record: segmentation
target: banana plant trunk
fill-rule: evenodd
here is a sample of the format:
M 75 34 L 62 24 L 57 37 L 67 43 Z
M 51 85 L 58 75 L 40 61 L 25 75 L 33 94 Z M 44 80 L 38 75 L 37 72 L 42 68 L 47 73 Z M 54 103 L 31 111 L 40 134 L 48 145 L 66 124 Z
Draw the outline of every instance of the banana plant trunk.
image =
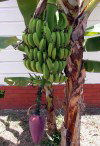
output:
M 83 107 L 82 97 L 83 93 L 83 87 L 85 76 L 85 72 L 83 58 L 83 53 L 84 49 L 83 44 L 84 38 L 84 34 L 87 22 L 87 18 L 84 14 L 84 16 L 81 17 L 81 16 L 76 19 L 74 25 L 74 30 L 73 30 L 70 42 L 71 42 L 71 54 L 69 58 L 67 60 L 67 64 L 68 64 L 65 70 L 66 76 L 68 76 L 68 79 L 66 83 L 66 95 L 64 101 L 64 109 L 65 113 L 64 118 L 64 125 L 63 129 L 62 136 L 63 137 L 65 131 L 65 139 L 62 138 L 61 142 L 61 146 L 80 146 L 80 121 L 81 111 Z

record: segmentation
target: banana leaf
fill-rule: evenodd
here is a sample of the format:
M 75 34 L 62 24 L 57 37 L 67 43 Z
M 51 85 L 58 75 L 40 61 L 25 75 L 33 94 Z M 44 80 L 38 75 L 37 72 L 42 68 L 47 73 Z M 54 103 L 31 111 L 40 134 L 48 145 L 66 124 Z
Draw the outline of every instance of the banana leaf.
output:
M 100 32 L 85 32 L 85 36 L 93 36 L 100 35 Z
M 100 32 L 100 23 L 98 24 L 96 24 L 87 28 L 86 27 L 86 31 L 91 32 Z
M 87 72 L 93 72 L 100 73 L 100 62 L 99 61 L 87 60 L 86 60 L 84 64 L 84 66 Z
M 95 24 L 97 25 L 94 25 L 90 27 L 87 28 L 85 34 L 85 36 L 89 36 L 93 37 L 91 36 L 96 36 L 100 35 L 100 24 Z
M 86 31 L 93 31 L 93 30 L 95 26 L 94 24 L 93 26 L 91 26 L 87 28 L 86 27 Z
M 85 43 L 85 47 L 86 51 L 90 52 L 95 51 L 100 51 L 100 36 L 97 36 L 99 37 L 88 38 Z
M 25 23 L 26 27 L 29 23 L 29 21 L 31 17 L 32 17 L 35 10 L 38 2 L 40 0 L 17 0 L 18 6 L 23 16 Z
M 10 37 L 6 37 L 0 36 L 0 49 L 6 48 L 7 46 L 16 44 L 19 39 L 15 36 Z
M 26 77 L 8 77 L 4 79 L 4 83 L 5 81 L 8 85 L 13 86 L 28 86 L 30 83 L 30 78 Z

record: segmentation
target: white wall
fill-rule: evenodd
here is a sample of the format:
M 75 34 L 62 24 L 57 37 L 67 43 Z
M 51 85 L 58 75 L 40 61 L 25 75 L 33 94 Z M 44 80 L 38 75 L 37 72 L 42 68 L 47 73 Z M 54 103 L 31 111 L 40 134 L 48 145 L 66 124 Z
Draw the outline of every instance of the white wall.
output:
M 88 20 L 88 26 L 89 26 L 100 23 L 100 4 L 98 4 L 98 5 L 94 10 L 90 16 Z
M 14 35 L 21 36 L 21 34 L 25 28 L 24 24 L 23 19 L 17 6 L 16 0 L 8 0 L 10 1 L 1 2 L 0 5 L 0 36 L 10 36 Z M 3 80 L 4 80 L 4 77 L 19 76 L 28 76 L 29 71 L 25 68 L 22 62 L 23 54 L 19 51 L 14 50 L 12 47 L 9 47 L 2 51 L 0 51 L 0 84 L 5 84 Z M 95 9 L 89 18 L 88 25 L 89 26 L 93 24 L 95 24 L 100 23 L 100 16 L 99 18 L 100 10 L 100 3 Z M 100 74 L 96 74 L 88 73 L 87 72 L 86 83 L 100 83 Z M 100 53 L 91 54 L 86 54 L 85 57 L 88 58 L 90 57 L 95 58 L 95 55 L 97 59 L 99 59 Z

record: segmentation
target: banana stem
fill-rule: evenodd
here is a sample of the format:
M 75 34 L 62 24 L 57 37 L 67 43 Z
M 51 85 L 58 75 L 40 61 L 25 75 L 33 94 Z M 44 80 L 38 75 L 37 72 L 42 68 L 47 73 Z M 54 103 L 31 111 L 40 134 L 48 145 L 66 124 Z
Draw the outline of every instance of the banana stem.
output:
M 61 1 L 63 0 L 58 0 L 58 5 L 59 3 L 62 7 L 66 15 L 67 13 L 68 15 L 68 8 L 66 7 L 65 6 L 63 2 Z
M 54 96 L 52 94 L 52 88 L 48 86 L 45 86 L 44 88 L 46 92 L 47 108 L 48 112 L 47 121 L 48 130 L 48 134 L 50 134 L 57 129 L 56 124 L 56 120 L 54 110 L 54 103 L 53 105 Z
M 41 87 L 38 87 L 37 95 L 36 104 L 37 102 L 35 113 L 36 115 L 40 115 L 41 102 L 42 93 L 43 87 L 43 86 L 39 86 Z
M 47 0 L 40 0 L 34 13 L 34 17 L 36 18 L 40 17 L 44 10 L 46 6 L 47 2 Z
M 100 0 L 91 0 L 88 4 L 84 9 L 83 11 L 87 16 L 88 18 L 92 12 L 97 5 L 100 1 Z

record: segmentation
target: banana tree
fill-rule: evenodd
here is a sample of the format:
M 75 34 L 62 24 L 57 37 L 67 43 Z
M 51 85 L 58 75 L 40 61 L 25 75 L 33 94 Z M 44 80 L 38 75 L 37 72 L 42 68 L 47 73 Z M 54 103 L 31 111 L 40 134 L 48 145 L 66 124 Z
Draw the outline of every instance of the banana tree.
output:
M 28 50 L 25 46 L 25 43 L 28 47 L 30 41 L 30 46 L 34 44 L 35 48 L 36 46 L 41 48 L 41 46 L 37 46 L 41 43 L 37 38 L 36 34 L 32 35 L 33 39 L 31 39 L 31 35 L 29 35 L 29 41 L 27 41 L 27 35 L 25 34 L 33 33 L 33 28 L 34 28 L 32 24 L 34 19 L 45 19 L 48 23 L 48 27 L 43 31 L 47 37 L 46 47 L 50 39 L 50 35 L 46 34 L 49 28 L 51 32 L 55 31 L 57 34 L 57 41 L 53 40 L 57 46 L 59 52 L 60 48 L 59 42 L 60 38 L 58 32 L 59 30 L 63 32 L 60 36 L 64 35 L 63 39 L 60 41 L 64 43 L 63 48 L 68 47 L 67 51 L 68 53 L 64 59 L 66 62 L 63 67 L 64 67 L 64 72 L 61 73 L 67 77 L 62 79 L 66 82 L 65 92 L 66 90 L 63 104 L 64 114 L 64 122 L 61 131 L 59 132 L 56 127 L 54 102 L 55 98 L 53 95 L 52 84 L 48 84 L 56 81 L 48 78 L 45 80 L 49 82 L 44 86 L 46 92 L 47 106 L 48 114 L 47 118 L 48 128 L 48 133 L 51 137 L 55 133 L 60 134 L 59 138 L 61 137 L 59 143 L 52 143 L 52 145 L 71 146 L 80 146 L 80 119 L 82 106 L 83 102 L 82 100 L 83 90 L 83 86 L 85 78 L 85 71 L 92 72 L 100 72 L 100 62 L 92 60 L 83 60 L 83 53 L 86 51 L 99 51 L 100 49 L 99 45 L 97 45 L 100 41 L 100 37 L 98 36 L 91 38 L 87 39 L 84 47 L 84 35 L 88 35 L 91 36 L 100 34 L 94 31 L 93 32 L 93 28 L 86 30 L 87 21 L 90 15 L 96 6 L 100 1 L 98 0 L 43 0 L 17 0 L 18 5 L 21 12 L 24 18 L 25 24 L 26 24 L 26 28 L 25 32 L 23 36 L 23 40 L 22 44 L 18 46 L 19 50 L 25 52 L 25 47 L 27 55 L 24 61 L 27 60 L 27 56 L 30 58 L 33 57 L 29 55 Z M 31 68 L 28 61 L 25 65 L 30 71 L 36 71 L 35 68 Z M 40 38 L 41 31 L 38 26 L 37 33 Z M 41 68 L 37 67 L 37 71 L 41 73 Z M 55 60 L 55 50 L 52 56 Z M 62 60 L 63 56 L 56 57 Z M 57 77 L 56 82 L 60 82 Z M 46 69 L 46 75 L 49 73 Z M 62 50 L 59 54 L 61 55 L 63 51 Z M 46 67 L 44 65 L 44 73 Z M 46 57 L 44 54 L 44 61 Z M 44 47 L 46 45 L 43 45 L 43 49 Z M 55 67 L 58 65 L 56 63 Z M 50 50 L 49 53 L 50 56 Z M 63 13 L 63 18 L 62 16 Z M 56 20 L 55 18 L 56 15 Z M 44 25 L 46 24 L 41 24 Z M 52 39 L 52 34 L 51 37 Z M 23 44 L 24 41 L 24 46 Z M 60 69 L 60 64 L 59 67 Z

